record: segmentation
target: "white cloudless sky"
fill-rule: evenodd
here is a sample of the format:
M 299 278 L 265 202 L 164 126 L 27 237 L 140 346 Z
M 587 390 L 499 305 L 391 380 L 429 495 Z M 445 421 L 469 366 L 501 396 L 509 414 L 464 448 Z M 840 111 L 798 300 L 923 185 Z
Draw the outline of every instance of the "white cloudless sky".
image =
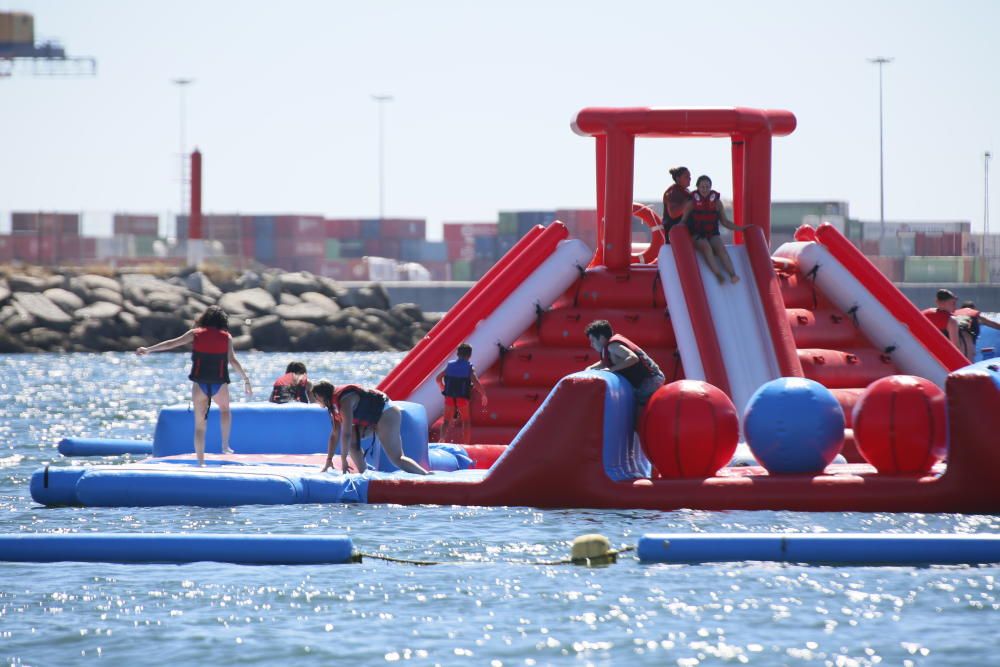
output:
M 378 114 L 373 92 L 395 96 L 386 108 L 386 216 L 427 217 L 436 236 L 439 222 L 495 220 L 497 210 L 594 206 L 594 140 L 573 135 L 568 123 L 583 106 L 740 106 L 788 109 L 797 115 L 798 130 L 774 143 L 773 199 L 847 200 L 853 218 L 878 219 L 878 71 L 866 58 L 882 55 L 896 58 L 884 71 L 886 217 L 890 220 L 971 220 L 975 230 L 982 226 L 984 191 L 983 152 L 1000 149 L 1000 3 L 994 0 L 943 2 L 882 0 L 825 2 L 520 1 L 489 2 L 378 0 L 349 2 L 144 0 L 0 0 L 0 9 L 32 12 L 39 38 L 58 38 L 72 55 L 96 56 L 99 74 L 93 78 L 12 77 L 0 80 L 0 210 L 167 212 L 178 209 L 179 102 L 174 77 L 194 77 L 187 96 L 187 139 L 204 152 L 206 212 L 315 213 L 336 217 L 378 216 Z M 724 196 L 732 193 L 727 140 L 640 140 L 636 153 L 635 199 L 657 199 L 668 183 L 667 168 L 680 163 L 713 176 Z

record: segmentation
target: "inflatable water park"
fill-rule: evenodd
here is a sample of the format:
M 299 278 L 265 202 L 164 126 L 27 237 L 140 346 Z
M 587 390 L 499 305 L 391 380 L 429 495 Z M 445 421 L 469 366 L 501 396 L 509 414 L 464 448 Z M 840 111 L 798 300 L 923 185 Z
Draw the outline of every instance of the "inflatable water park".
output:
M 423 476 L 398 471 L 378 444 L 365 439 L 366 470 L 322 470 L 332 425 L 327 411 L 315 404 L 234 403 L 230 454 L 221 452 L 218 409 L 208 413 L 207 466 L 197 466 L 192 441 L 194 414 L 186 404 L 162 407 L 150 443 L 90 438 L 63 441 L 59 450 L 68 455 L 150 454 L 133 462 L 79 466 L 53 463 L 32 474 L 31 497 L 45 506 L 125 507 L 321 503 L 437 504 L 571 508 L 994 513 L 1000 511 L 1000 358 L 970 363 L 891 282 L 833 226 L 801 227 L 792 242 L 769 251 L 772 141 L 795 131 L 796 119 L 789 111 L 756 109 L 588 108 L 577 113 L 571 129 L 596 145 L 597 247 L 572 239 L 560 221 L 529 231 L 377 385 L 402 412 L 402 451 L 434 474 Z M 633 202 L 634 141 L 663 138 L 728 138 L 732 144 L 732 222 L 745 229 L 726 247 L 740 282 L 717 281 L 683 224 L 666 231 L 655 211 Z M 465 341 L 488 398 L 487 410 L 472 409 L 472 446 L 439 443 L 445 401 L 435 379 Z M 618 373 L 586 369 L 600 360 L 583 329 L 601 319 L 648 353 L 667 379 L 638 416 L 632 385 Z M 634 246 L 631 237 L 633 215 L 648 223 L 652 242 Z M 671 537 L 654 537 L 643 553 L 660 554 Z M 760 547 L 783 553 L 789 546 L 772 541 Z

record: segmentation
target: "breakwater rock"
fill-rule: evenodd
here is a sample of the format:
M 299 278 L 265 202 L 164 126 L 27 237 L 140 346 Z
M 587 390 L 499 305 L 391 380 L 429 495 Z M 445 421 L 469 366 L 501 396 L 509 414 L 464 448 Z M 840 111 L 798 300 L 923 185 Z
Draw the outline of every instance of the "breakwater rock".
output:
M 50 272 L 34 269 L 0 271 L 0 353 L 60 351 L 98 352 L 131 350 L 183 334 L 209 305 L 220 305 L 230 315 L 229 324 L 237 350 L 286 351 L 388 351 L 410 349 L 436 323 L 413 304 L 391 305 L 384 289 L 378 283 L 347 289 L 335 281 L 303 272 L 250 271 L 239 274 L 216 271 L 211 274 L 190 270 L 170 274 L 128 273 L 101 275 L 92 273 Z

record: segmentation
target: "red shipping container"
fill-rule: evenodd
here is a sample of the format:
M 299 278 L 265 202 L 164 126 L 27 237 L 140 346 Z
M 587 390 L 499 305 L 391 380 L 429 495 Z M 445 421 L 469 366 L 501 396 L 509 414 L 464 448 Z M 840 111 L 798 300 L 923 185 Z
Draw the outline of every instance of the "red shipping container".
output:
M 12 232 L 34 232 L 44 234 L 79 235 L 80 223 L 79 214 L 41 213 L 12 213 Z
M 12 261 L 14 254 L 14 245 L 13 238 L 9 235 L 0 235 L 0 262 L 8 262 Z
M 426 221 L 422 219 L 400 219 L 386 218 L 380 220 L 380 226 L 381 236 L 386 239 L 422 239 L 426 238 Z
M 241 251 L 242 257 L 253 259 L 255 256 L 255 240 L 256 238 L 254 234 L 245 234 L 242 239 L 242 244 Z
M 304 240 L 311 240 L 324 239 L 326 230 L 325 219 L 321 216 L 278 216 L 275 221 L 275 238 L 279 239 L 283 237 L 293 237 Z
M 443 223 L 443 237 L 446 243 L 457 243 L 479 236 L 497 236 L 498 232 L 498 226 L 496 222 L 488 222 L 484 223 Z
M 80 256 L 82 260 L 92 260 L 96 258 L 97 254 L 97 239 L 94 237 L 80 237 Z
M 77 236 L 64 236 L 58 238 L 57 245 L 57 257 L 59 262 L 78 262 L 81 258 L 81 237 Z
M 361 219 L 327 219 L 325 222 L 325 238 L 331 238 L 349 240 L 361 238 Z
M 153 237 L 159 236 L 159 220 L 157 216 L 152 215 L 115 214 L 113 220 L 113 234 L 116 236 L 127 235 L 131 235 Z
M 449 261 L 463 260 L 470 261 L 475 258 L 474 236 L 457 242 L 446 241 L 446 244 Z
M 54 264 L 57 260 L 59 237 L 55 235 L 40 235 L 38 238 L 38 244 L 37 261 L 41 264 Z
M 13 234 L 13 260 L 28 263 L 38 263 L 38 238 L 37 234 Z

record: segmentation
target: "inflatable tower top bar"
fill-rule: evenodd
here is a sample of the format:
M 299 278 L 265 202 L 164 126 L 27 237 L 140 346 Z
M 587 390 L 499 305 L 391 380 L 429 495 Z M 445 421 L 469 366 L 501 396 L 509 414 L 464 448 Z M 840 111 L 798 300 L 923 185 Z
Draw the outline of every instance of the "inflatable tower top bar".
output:
M 734 219 L 735 224 L 754 224 L 762 228 L 769 239 L 770 223 L 771 141 L 773 136 L 788 136 L 796 127 L 796 118 L 790 111 L 743 108 L 606 108 L 593 107 L 580 110 L 572 124 L 572 129 L 579 135 L 596 137 L 597 181 L 598 244 L 592 265 L 603 265 L 612 270 L 624 270 L 629 267 L 631 250 L 631 207 L 633 199 L 634 145 L 636 137 L 730 137 L 732 144 L 732 167 Z

